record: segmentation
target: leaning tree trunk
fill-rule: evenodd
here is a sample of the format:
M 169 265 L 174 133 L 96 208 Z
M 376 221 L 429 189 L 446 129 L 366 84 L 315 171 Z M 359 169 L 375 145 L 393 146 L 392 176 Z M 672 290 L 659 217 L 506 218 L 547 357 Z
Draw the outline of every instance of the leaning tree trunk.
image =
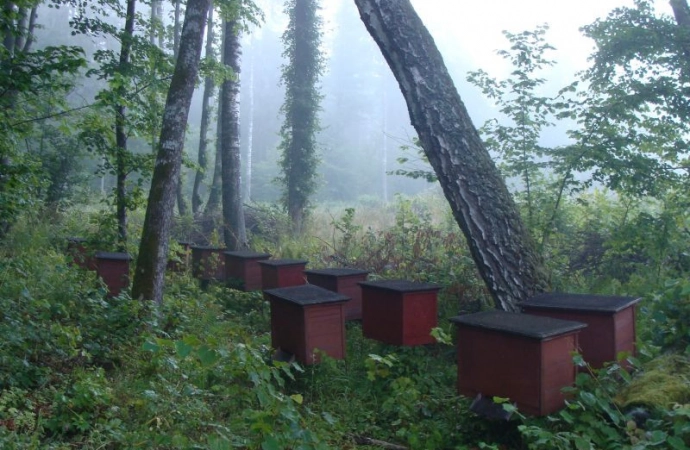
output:
M 228 250 L 238 250 L 246 247 L 246 236 L 241 193 L 241 167 L 239 125 L 240 64 L 241 46 L 239 33 L 236 21 L 228 21 L 224 26 L 223 64 L 232 69 L 234 77 L 224 81 L 220 90 L 220 119 L 222 123 L 221 147 L 222 175 L 223 230 L 225 245 Z
M 212 0 L 188 0 L 186 12 L 180 40 L 179 54 L 166 101 L 161 130 L 161 136 L 153 175 L 132 289 L 132 297 L 137 298 L 152 299 L 159 303 L 162 301 L 164 278 L 168 252 L 168 242 L 180 171 L 185 133 L 191 100 L 198 72 L 207 14 Z
M 424 151 L 437 175 L 455 218 L 466 237 L 475 263 L 498 307 L 511 311 L 517 311 L 516 303 L 546 288 L 547 280 L 539 259 L 506 185 L 474 127 L 431 36 L 414 10 L 409 0 L 355 0 L 367 29 L 377 43 L 396 78 L 407 103 L 411 121 L 417 132 Z

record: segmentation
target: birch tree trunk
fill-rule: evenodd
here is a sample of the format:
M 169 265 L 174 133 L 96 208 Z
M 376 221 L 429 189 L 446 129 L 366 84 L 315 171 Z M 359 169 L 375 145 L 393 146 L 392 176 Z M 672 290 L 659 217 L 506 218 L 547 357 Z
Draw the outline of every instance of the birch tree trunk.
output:
M 191 100 L 197 76 L 207 15 L 212 0 L 188 0 L 185 18 L 181 33 L 179 51 L 175 69 L 166 101 L 161 130 L 161 136 L 152 181 L 132 289 L 132 297 L 137 298 L 150 299 L 160 303 L 163 295 L 164 277 L 168 253 L 168 243 L 181 165 L 184 138 Z
M 227 21 L 224 26 L 223 64 L 233 70 L 234 77 L 223 82 L 220 91 L 220 119 L 222 123 L 222 133 L 220 141 L 221 148 L 222 170 L 223 231 L 225 244 L 228 250 L 238 250 L 246 247 L 246 235 L 242 203 L 241 188 L 241 157 L 239 129 L 240 64 L 241 46 L 237 21 Z
M 369 32 L 377 43 L 396 78 L 407 103 L 410 117 L 426 154 L 437 175 L 457 222 L 465 235 L 476 265 L 498 307 L 510 311 L 517 311 L 517 302 L 545 289 L 547 282 L 541 263 L 505 184 L 475 129 L 431 36 L 414 10 L 409 0 L 355 0 L 361 17 Z

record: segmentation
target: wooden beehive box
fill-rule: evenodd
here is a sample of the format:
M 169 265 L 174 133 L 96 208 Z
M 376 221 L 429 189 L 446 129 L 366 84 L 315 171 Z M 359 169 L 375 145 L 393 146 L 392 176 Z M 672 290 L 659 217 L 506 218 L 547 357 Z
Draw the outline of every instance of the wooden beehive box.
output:
M 262 290 L 262 279 L 260 261 L 269 259 L 271 255 L 267 253 L 260 253 L 252 251 L 230 251 L 225 253 L 225 259 L 226 281 L 234 287 L 245 291 Z
M 457 358 L 458 374 L 457 389 L 460 394 L 471 397 L 481 393 L 484 397 L 502 397 L 516 403 L 521 412 L 534 415 L 548 415 L 564 407 L 565 398 L 561 389 L 574 383 L 576 371 L 571 355 L 578 347 L 578 334 L 587 324 L 546 317 L 497 311 L 488 311 L 456 317 L 449 319 L 457 325 Z
M 305 270 L 304 273 L 306 275 L 308 283 L 336 292 L 341 293 L 351 299 L 344 305 L 345 313 L 345 320 L 358 320 L 362 318 L 362 299 L 361 288 L 358 283 L 366 281 L 369 272 L 364 270 L 345 268 L 328 268 L 324 269 Z
M 307 365 L 319 362 L 319 357 L 315 350 L 317 349 L 336 359 L 345 359 L 345 341 L 343 304 L 350 299 L 341 294 L 313 285 L 301 285 L 282 288 L 272 289 L 264 291 L 265 297 L 270 301 L 271 309 L 271 332 L 273 348 L 294 355 L 296 360 Z
M 272 289 L 293 286 L 301 285 L 305 284 L 305 277 L 303 272 L 307 264 L 307 260 L 291 259 L 273 259 L 269 260 L 257 261 L 261 267 L 262 285 L 263 289 Z
M 430 335 L 432 328 L 437 327 L 437 296 L 440 286 L 428 283 L 413 282 L 404 280 L 363 281 L 359 283 L 362 289 L 362 329 L 365 337 L 394 345 L 413 346 L 434 343 L 435 339 Z
M 635 306 L 641 299 L 632 297 L 555 293 L 547 293 L 535 296 L 521 303 L 522 310 L 526 313 L 582 322 L 588 324 L 587 328 L 580 333 L 579 340 L 583 358 L 594 368 L 602 368 L 605 362 L 616 361 L 619 352 L 627 352 L 634 356 L 636 335 L 635 322 Z
M 116 252 L 97 252 L 95 256 L 97 274 L 104 282 L 108 288 L 108 295 L 113 297 L 119 295 L 121 291 L 129 286 L 129 273 L 131 257 L 129 254 Z
M 203 246 L 191 246 L 192 258 L 192 276 L 203 281 L 221 281 L 225 279 L 225 257 L 224 255 L 225 249 L 221 247 Z

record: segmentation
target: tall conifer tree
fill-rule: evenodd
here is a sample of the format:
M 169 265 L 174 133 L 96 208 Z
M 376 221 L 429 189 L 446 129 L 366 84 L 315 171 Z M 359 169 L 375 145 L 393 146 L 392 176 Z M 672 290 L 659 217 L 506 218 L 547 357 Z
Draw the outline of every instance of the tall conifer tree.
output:
M 287 62 L 283 68 L 281 80 L 286 89 L 285 98 L 281 111 L 284 115 L 284 122 L 281 131 L 282 141 L 280 146 L 282 175 L 279 179 L 283 186 L 282 202 L 288 213 L 295 233 L 301 233 L 305 214 L 309 204 L 309 198 L 316 188 L 316 170 L 318 163 L 316 148 L 316 134 L 319 128 L 318 119 L 321 98 L 318 83 L 324 67 L 324 59 L 320 49 L 321 37 L 321 20 L 318 15 L 319 5 L 318 0 L 287 0 L 285 4 L 286 12 L 289 16 L 289 25 L 283 36 L 284 52 Z

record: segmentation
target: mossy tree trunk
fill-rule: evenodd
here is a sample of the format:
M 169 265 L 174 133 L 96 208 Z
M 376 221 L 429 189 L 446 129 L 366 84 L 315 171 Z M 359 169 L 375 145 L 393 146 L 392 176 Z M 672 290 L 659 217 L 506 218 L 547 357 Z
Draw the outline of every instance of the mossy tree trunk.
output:
M 241 177 L 240 128 L 240 112 L 239 107 L 240 85 L 240 64 L 241 48 L 239 27 L 238 21 L 227 21 L 224 25 L 224 40 L 222 61 L 225 66 L 232 69 L 233 77 L 224 81 L 220 90 L 220 119 L 222 123 L 222 132 L 220 140 L 221 149 L 222 175 L 223 232 L 225 245 L 228 250 L 239 250 L 246 247 L 246 235 L 241 192 Z
M 288 61 L 284 67 L 281 79 L 286 88 L 285 101 L 281 109 L 286 118 L 281 129 L 282 140 L 280 147 L 282 152 L 280 160 L 282 171 L 281 181 L 283 185 L 282 202 L 290 217 L 294 234 L 301 233 L 305 214 L 309 204 L 309 200 L 316 187 L 316 170 L 318 163 L 316 152 L 316 134 L 319 128 L 318 117 L 321 97 L 317 83 L 323 71 L 323 57 L 320 50 L 321 32 L 321 21 L 318 15 L 319 5 L 318 0 L 288 0 L 285 5 L 290 21 L 282 39 L 285 47 L 284 55 Z
M 511 311 L 517 311 L 517 302 L 545 289 L 547 280 L 534 246 L 505 183 L 480 138 L 456 89 L 433 39 L 414 10 L 409 0 L 355 0 L 364 23 L 381 50 L 397 80 L 407 103 L 411 121 L 417 132 L 424 151 L 437 175 L 455 218 L 467 239 L 474 261 L 498 307 Z
M 150 299 L 160 303 L 162 300 L 165 269 L 167 264 L 168 242 L 180 173 L 184 138 L 191 100 L 198 72 L 206 20 L 211 0 L 188 0 L 181 35 L 178 57 L 168 93 L 164 112 L 158 151 L 153 175 L 132 289 L 132 297 L 137 298 Z

